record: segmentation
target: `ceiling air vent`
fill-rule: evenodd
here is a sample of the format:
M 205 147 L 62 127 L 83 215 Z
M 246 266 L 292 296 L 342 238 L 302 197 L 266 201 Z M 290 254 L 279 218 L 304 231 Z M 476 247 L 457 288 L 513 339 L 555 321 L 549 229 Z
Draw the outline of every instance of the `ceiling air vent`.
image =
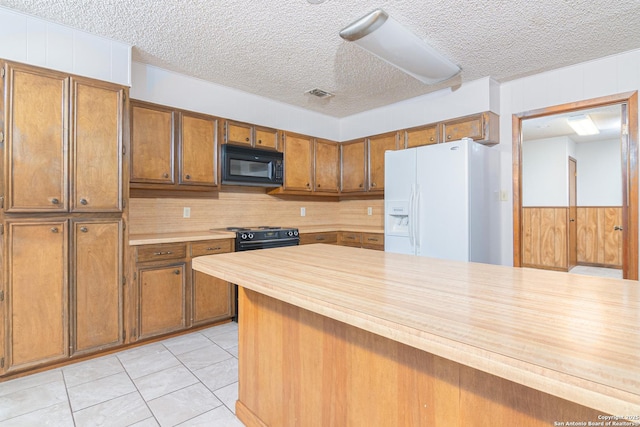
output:
M 305 94 L 313 95 L 314 96 L 322 99 L 329 98 L 334 96 L 334 94 L 325 91 L 318 88 L 314 88 L 305 92 Z

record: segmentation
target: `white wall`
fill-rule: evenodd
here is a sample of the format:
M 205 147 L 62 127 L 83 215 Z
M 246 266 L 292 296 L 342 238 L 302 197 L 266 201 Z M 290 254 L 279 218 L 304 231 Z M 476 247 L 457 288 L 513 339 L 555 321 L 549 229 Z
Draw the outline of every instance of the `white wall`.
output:
M 127 86 L 131 85 L 131 46 L 126 44 L 61 25 L 53 23 L 5 8 L 0 6 L 0 58 L 47 68 L 115 83 Z
M 605 141 L 585 142 L 576 144 L 577 176 L 577 202 L 578 206 L 622 206 L 621 165 L 621 149 L 619 140 L 603 140 Z
M 339 140 L 339 119 L 227 87 L 141 63 L 133 62 L 132 71 L 132 85 L 130 94 L 131 98 L 213 115 L 226 118 L 333 140 Z
M 572 155 L 574 143 L 567 137 L 558 137 L 524 141 L 522 148 L 522 205 L 529 207 L 551 207 L 568 206 L 568 156 Z
M 499 114 L 499 85 L 492 79 L 488 77 L 465 83 L 454 89 L 449 88 L 372 110 L 360 113 L 341 119 L 340 124 L 340 141 L 344 141 L 400 129 L 407 128 L 487 111 L 492 111 Z

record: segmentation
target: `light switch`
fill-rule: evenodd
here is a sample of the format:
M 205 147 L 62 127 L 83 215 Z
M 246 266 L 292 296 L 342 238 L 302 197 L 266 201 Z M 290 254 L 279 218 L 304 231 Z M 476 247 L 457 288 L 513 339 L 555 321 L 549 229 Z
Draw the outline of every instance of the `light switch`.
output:
M 300 216 L 302 217 L 306 216 L 306 209 L 305 207 L 301 207 L 300 210 Z

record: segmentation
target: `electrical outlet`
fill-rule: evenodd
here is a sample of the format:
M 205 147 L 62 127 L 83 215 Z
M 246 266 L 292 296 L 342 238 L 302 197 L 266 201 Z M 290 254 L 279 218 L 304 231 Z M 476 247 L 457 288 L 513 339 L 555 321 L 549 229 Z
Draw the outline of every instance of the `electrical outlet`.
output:
M 190 218 L 190 207 L 184 207 L 183 210 L 183 218 Z
M 500 200 L 503 201 L 508 201 L 508 194 L 506 190 L 501 190 L 500 193 Z
M 300 210 L 300 216 L 302 217 L 306 216 L 306 209 L 305 207 L 301 207 Z
M 368 207 L 367 210 L 367 215 L 370 216 L 372 215 L 372 207 Z

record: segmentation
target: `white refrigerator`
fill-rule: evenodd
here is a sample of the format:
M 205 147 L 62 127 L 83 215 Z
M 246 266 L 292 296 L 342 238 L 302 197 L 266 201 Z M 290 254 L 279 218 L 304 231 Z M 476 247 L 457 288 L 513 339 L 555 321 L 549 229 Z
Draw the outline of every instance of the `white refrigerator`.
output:
M 462 140 L 395 151 L 386 151 L 385 156 L 385 251 L 453 260 L 499 264 L 499 152 L 464 137 Z

